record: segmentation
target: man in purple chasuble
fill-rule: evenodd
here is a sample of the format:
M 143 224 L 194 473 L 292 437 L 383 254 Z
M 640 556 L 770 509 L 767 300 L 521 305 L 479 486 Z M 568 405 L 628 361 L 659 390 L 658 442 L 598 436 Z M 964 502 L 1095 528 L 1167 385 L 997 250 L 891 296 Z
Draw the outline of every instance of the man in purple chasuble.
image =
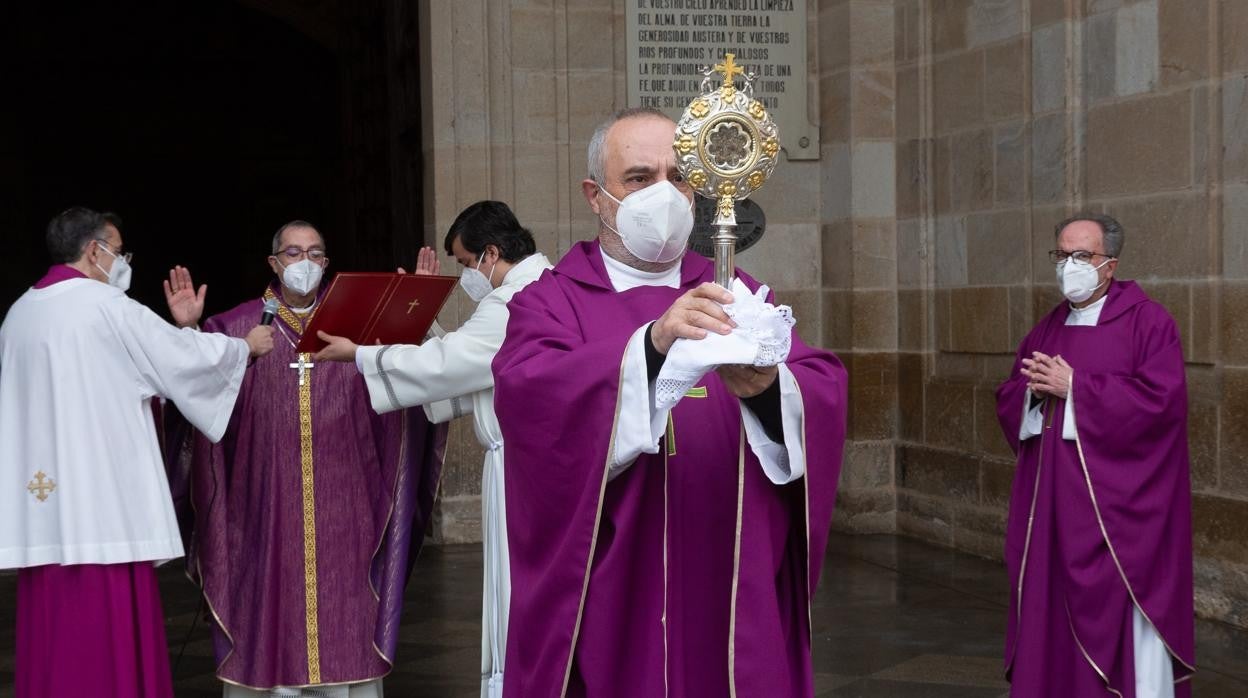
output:
M 713 282 L 713 264 L 686 251 L 692 193 L 676 169 L 672 145 L 675 124 L 659 111 L 636 109 L 623 111 L 598 128 L 589 146 L 589 172 L 582 191 L 600 222 L 597 241 L 577 243 L 555 268 L 512 298 L 506 339 L 494 363 L 497 412 L 506 443 L 506 509 L 511 548 L 512 592 L 505 697 L 540 698 L 555 696 L 812 696 L 810 602 L 821 568 L 842 454 L 846 414 L 846 374 L 836 356 L 807 346 L 794 334 L 788 359 L 775 367 L 722 366 L 706 374 L 670 412 L 656 408 L 654 381 L 674 341 L 732 331 L 722 305 L 732 296 Z M 753 291 L 759 284 L 738 270 L 738 277 Z
M 233 335 L 262 316 L 264 300 L 277 300 L 275 351 L 247 369 L 236 410 L 220 445 L 196 437 L 190 452 L 190 488 L 195 520 L 188 553 L 188 572 L 201 587 L 213 620 L 217 670 L 228 698 L 254 695 L 280 688 L 280 695 L 299 695 L 301 688 L 317 687 L 310 695 L 381 696 L 381 680 L 393 667 L 403 590 L 430 515 L 442 460 L 446 428 L 431 426 L 420 409 L 377 415 L 371 408 L 365 382 L 352 365 L 314 362 L 294 350 L 323 293 L 322 276 L 328 261 L 322 236 L 309 224 L 295 220 L 275 235 L 269 263 L 279 279 L 260 297 L 207 320 L 204 328 Z M 180 268 L 171 272 L 169 293 L 187 297 L 184 309 L 170 303 L 179 324 L 195 324 L 202 312 L 202 287 L 197 302 L 188 271 Z
M 208 439 L 220 439 L 230 418 L 249 357 L 261 356 L 273 348 L 272 329 L 251 325 L 241 331 L 246 340 L 176 328 L 128 295 L 130 268 L 117 217 L 75 206 L 52 219 L 46 235 L 52 265 L 44 276 L 8 309 L 0 334 L 0 569 L 17 569 L 16 698 L 170 698 L 174 692 L 155 565 L 184 554 L 153 418 L 152 400 L 159 397 L 171 400 Z
M 1111 217 L 1093 214 L 1074 217 L 1057 225 L 1057 248 L 1050 253 L 1065 301 L 1042 319 L 1021 344 L 1013 376 L 997 389 L 998 413 L 1006 438 L 1019 456 L 1008 520 L 1005 556 L 1012 586 L 1004 662 L 1012 696 L 1029 697 L 1114 695 L 1131 698 L 1190 695 L 1190 678 L 1195 668 L 1190 493 L 1185 372 L 1179 333 L 1172 317 L 1133 282 L 1113 279 L 1124 240 L 1122 227 Z

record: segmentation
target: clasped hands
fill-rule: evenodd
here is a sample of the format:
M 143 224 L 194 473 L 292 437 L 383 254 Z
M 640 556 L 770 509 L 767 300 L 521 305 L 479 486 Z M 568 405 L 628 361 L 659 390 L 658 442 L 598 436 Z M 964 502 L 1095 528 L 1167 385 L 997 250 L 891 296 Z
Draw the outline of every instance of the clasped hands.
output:
M 1020 373 L 1028 379 L 1028 388 L 1035 394 L 1051 396 L 1062 399 L 1067 399 L 1073 374 L 1073 368 L 1059 355 L 1051 357 L 1041 352 L 1033 352 L 1031 358 L 1023 358 Z
M 714 283 L 706 282 L 682 295 L 654 324 L 651 333 L 651 339 L 659 353 L 666 355 L 677 338 L 700 340 L 712 332 L 722 335 L 729 335 L 736 324 L 723 309 L 723 305 L 733 303 L 733 296 L 728 290 Z M 739 398 L 754 397 L 770 387 L 779 374 L 777 366 L 759 367 L 748 365 L 722 365 L 715 370 L 730 391 Z

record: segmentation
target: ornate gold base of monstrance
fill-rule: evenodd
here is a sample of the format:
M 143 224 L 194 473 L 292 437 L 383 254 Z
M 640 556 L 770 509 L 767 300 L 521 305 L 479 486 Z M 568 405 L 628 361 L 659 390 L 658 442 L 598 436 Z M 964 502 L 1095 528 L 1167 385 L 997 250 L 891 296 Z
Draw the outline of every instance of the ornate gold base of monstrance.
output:
M 761 187 L 775 169 L 780 148 L 777 126 L 761 102 L 753 97 L 753 74 L 744 75 L 744 70 L 734 62 L 734 54 L 726 53 L 724 62 L 703 70 L 702 94 L 690 102 L 677 125 L 674 144 L 678 169 L 697 194 L 718 200 L 713 240 L 716 283 L 730 289 L 735 272 L 736 221 L 734 207 L 735 201 L 744 199 Z M 742 89 L 734 86 L 734 76 L 742 75 Z M 716 88 L 717 74 L 722 75 L 722 83 Z

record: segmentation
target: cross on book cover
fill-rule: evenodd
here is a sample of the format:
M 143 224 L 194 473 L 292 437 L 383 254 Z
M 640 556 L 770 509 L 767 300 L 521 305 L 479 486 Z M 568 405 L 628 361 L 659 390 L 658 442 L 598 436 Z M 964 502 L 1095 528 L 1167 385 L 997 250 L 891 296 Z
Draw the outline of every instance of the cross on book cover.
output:
M 316 335 L 318 331 L 349 338 L 359 345 L 388 344 L 420 344 L 458 281 L 456 277 L 378 272 L 343 272 L 336 275 L 297 346 L 297 352 L 315 353 L 327 344 Z

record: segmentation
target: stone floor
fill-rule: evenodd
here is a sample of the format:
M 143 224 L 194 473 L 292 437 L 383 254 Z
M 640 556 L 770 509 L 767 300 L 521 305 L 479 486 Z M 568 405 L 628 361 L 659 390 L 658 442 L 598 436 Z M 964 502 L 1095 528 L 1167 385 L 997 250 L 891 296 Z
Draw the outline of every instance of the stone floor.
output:
M 815 657 L 817 695 L 841 698 L 994 698 L 1007 695 L 1008 687 L 1000 678 L 1000 656 L 1008 590 L 999 564 L 919 542 L 891 536 L 832 537 L 815 609 L 816 638 Z M 425 697 L 477 698 L 481 557 L 475 545 L 426 548 L 410 587 L 401 634 L 398 666 L 385 685 L 390 698 Z M 202 623 L 190 628 L 197 604 L 196 594 L 175 568 L 162 571 L 171 655 L 175 658 L 176 695 L 180 698 L 216 698 L 222 694 L 213 675 L 209 641 Z M 1201 621 L 1197 627 L 1199 672 L 1193 683 L 1197 698 L 1248 696 L 1248 633 Z M 0 698 L 12 696 L 13 660 L 14 576 L 0 576 Z

